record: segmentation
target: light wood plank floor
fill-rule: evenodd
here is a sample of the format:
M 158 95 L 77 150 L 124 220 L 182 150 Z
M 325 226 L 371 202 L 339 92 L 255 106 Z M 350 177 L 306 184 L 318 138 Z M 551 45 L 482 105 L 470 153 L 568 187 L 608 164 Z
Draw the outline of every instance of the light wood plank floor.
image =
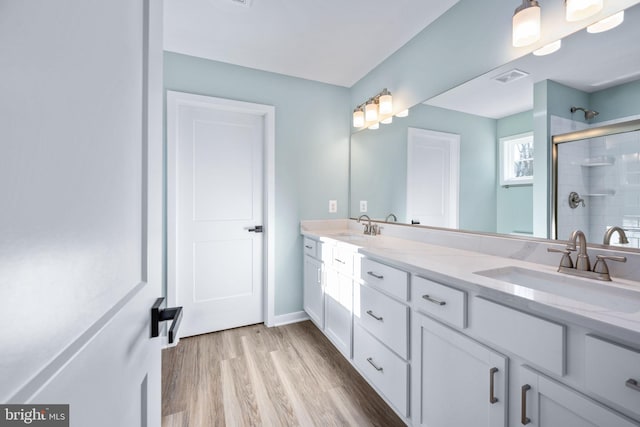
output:
M 391 427 L 405 425 L 397 416 L 310 321 L 268 329 L 262 324 L 182 339 L 178 346 L 164 350 L 162 356 L 163 427 L 252 426 L 378 426 Z

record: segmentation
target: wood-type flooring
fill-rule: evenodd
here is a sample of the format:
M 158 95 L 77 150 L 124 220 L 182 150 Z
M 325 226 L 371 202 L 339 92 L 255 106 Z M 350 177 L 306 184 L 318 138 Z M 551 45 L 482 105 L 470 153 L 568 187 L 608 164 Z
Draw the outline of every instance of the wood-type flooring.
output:
M 309 321 L 269 328 L 260 324 L 182 339 L 176 347 L 162 350 L 162 427 L 255 426 L 317 426 L 321 427 L 336 426 L 405 426 L 401 420 L 375 392 L 319 330 Z

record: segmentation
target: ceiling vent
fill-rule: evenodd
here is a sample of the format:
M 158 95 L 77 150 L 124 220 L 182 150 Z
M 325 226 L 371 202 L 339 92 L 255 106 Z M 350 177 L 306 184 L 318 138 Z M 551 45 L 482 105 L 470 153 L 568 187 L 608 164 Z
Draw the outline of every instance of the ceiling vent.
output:
M 493 78 L 502 83 L 510 83 L 525 77 L 529 75 L 529 73 L 517 69 L 513 69 Z
M 247 7 L 247 8 L 251 6 L 252 0 L 229 0 L 234 4 L 235 4 L 239 6 Z

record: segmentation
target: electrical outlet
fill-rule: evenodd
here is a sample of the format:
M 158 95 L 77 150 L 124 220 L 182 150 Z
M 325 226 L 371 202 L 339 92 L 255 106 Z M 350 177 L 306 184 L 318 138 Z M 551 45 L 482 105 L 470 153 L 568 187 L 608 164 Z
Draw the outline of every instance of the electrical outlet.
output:
M 329 213 L 336 213 L 337 211 L 337 200 L 329 200 Z
M 367 212 L 367 201 L 365 200 L 361 200 L 360 203 L 360 212 L 363 213 Z

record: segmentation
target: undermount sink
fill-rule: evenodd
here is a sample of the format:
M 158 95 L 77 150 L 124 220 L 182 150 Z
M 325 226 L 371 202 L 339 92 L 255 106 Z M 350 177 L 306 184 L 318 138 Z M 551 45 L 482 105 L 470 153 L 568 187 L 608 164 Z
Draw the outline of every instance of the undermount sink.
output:
M 527 288 L 536 290 L 616 311 L 630 313 L 640 312 L 640 290 L 626 289 L 599 282 L 593 282 L 588 279 L 579 279 L 559 274 L 554 274 L 512 266 L 474 272 L 475 274 L 506 282 Z
M 340 238 L 341 239 L 349 241 L 364 241 L 371 238 L 371 236 L 355 233 L 344 232 L 340 233 L 334 235 Z

